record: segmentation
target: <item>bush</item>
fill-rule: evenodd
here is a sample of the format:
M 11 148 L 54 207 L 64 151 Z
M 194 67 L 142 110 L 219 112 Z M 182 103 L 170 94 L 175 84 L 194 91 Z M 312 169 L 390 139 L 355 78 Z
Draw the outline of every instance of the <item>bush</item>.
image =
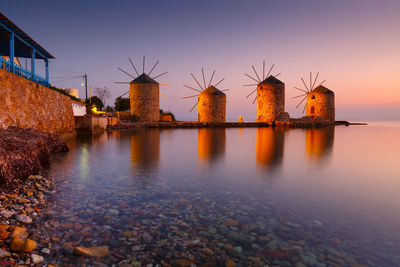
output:
M 118 111 L 125 111 L 130 109 L 130 98 L 126 98 L 118 97 L 115 101 L 115 110 Z
M 90 104 L 88 103 L 92 104 L 96 105 L 96 106 L 98 110 L 102 110 L 104 106 L 102 101 L 97 96 L 94 96 L 90 97 L 87 101 L 86 99 L 85 104 Z

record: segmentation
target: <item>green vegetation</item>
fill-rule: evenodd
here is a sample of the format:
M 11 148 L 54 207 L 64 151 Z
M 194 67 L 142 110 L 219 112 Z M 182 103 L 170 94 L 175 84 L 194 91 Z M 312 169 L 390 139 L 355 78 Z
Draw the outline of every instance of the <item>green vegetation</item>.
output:
M 96 96 L 93 96 L 91 97 L 83 103 L 88 104 L 95 104 L 98 110 L 103 110 L 104 105 L 103 104 L 103 103 L 100 98 Z
M 118 97 L 115 101 L 115 110 L 118 111 L 125 111 L 130 109 L 130 98 L 126 98 Z

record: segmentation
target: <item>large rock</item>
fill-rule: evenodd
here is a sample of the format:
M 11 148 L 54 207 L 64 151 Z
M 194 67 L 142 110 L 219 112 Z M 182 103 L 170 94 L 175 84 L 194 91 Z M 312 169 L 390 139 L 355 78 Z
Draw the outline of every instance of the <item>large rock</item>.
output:
M 27 177 L 31 174 L 37 174 L 41 171 L 42 167 L 48 164 L 50 160 L 51 153 L 68 151 L 68 148 L 60 136 L 42 132 L 32 129 L 22 129 L 15 127 L 9 127 L 7 130 L 0 129 L 0 185 L 8 185 L 15 179 L 22 179 Z
M 13 251 L 20 252 L 29 252 L 37 248 L 37 243 L 34 241 L 30 239 L 23 239 L 19 237 L 15 237 L 12 241 L 10 245 L 10 246 Z
M 106 256 L 109 255 L 109 251 L 108 246 L 96 246 L 92 247 L 76 247 L 74 248 L 74 252 L 76 255 L 80 255 L 92 257 L 101 258 Z

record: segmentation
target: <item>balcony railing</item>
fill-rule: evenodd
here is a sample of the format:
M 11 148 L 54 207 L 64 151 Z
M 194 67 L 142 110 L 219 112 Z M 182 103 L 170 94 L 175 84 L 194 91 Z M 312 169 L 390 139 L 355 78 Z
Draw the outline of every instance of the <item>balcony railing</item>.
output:
M 14 73 L 22 77 L 40 84 L 44 86 L 49 87 L 49 82 L 45 79 L 37 75 L 36 75 L 21 67 L 14 65 Z M 13 72 L 12 64 L 6 60 L 2 57 L 0 57 L 0 68 L 6 70 L 10 72 Z

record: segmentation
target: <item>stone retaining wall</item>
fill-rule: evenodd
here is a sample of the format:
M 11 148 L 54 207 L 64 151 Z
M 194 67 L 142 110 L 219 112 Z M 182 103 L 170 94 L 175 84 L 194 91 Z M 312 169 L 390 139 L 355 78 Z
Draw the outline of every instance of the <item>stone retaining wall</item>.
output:
M 33 128 L 45 132 L 56 134 L 63 134 L 72 132 L 75 128 L 74 118 L 71 99 L 69 97 L 59 93 L 37 83 L 31 81 L 2 69 L 0 69 L 0 127 L 5 129 L 11 126 L 23 128 Z

